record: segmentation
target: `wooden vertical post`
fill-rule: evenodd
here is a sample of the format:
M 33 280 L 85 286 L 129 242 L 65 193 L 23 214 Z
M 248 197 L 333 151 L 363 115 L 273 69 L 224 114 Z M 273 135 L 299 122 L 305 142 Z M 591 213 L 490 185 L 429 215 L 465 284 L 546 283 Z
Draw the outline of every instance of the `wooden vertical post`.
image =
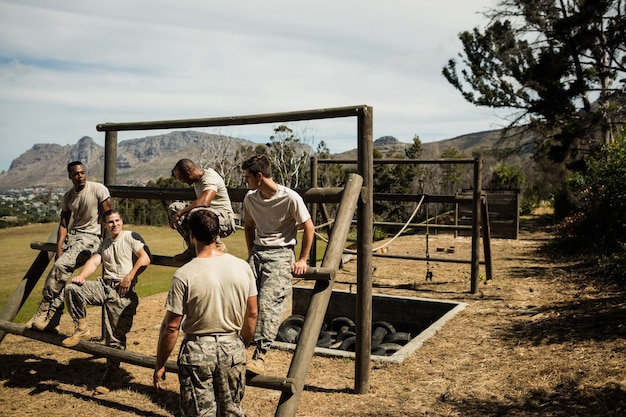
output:
M 313 355 L 332 292 L 333 280 L 317 280 L 314 287 L 313 292 L 300 335 L 290 366 L 287 377 L 294 379 L 295 393 L 282 393 L 274 416 L 289 417 L 295 416 L 299 400 L 301 396 L 309 366 Z M 349 174 L 337 215 L 321 266 L 334 269 L 338 269 L 357 203 L 361 194 L 362 178 L 355 174 Z
M 318 169 L 317 156 L 312 156 L 310 162 L 311 188 L 318 188 Z M 314 233 L 310 254 L 309 261 L 309 266 L 316 266 L 317 252 L 317 237 Z M 311 215 L 314 226 L 317 219 L 317 211 L 318 203 L 311 203 Z
M 472 202 L 472 235 L 471 250 L 472 254 L 471 259 L 471 293 L 476 294 L 478 290 L 479 270 L 479 262 L 480 258 L 479 253 L 480 233 L 481 211 L 481 197 L 482 193 L 481 174 L 482 160 L 479 158 L 475 158 L 474 163 L 473 201 Z
M 116 175 L 117 161 L 117 131 L 105 131 L 104 168 L 104 185 L 107 186 L 117 185 Z M 106 331 L 105 309 L 101 308 L 101 336 L 103 340 L 105 339 Z M 103 226 L 102 233 L 103 237 L 105 231 Z
M 481 199 L 482 208 L 481 206 L 481 224 L 483 244 L 483 249 L 485 260 L 485 280 L 492 280 L 493 278 L 492 260 L 491 247 L 491 240 L 490 231 L 489 216 L 487 196 L 483 196 Z
M 369 379 L 370 375 L 372 307 L 372 255 L 373 233 L 373 174 L 374 170 L 373 153 L 373 107 L 363 107 L 363 113 L 358 116 L 358 172 L 363 178 L 363 196 L 359 203 L 357 211 L 357 283 L 356 306 L 356 338 L 355 361 L 355 392 L 359 394 L 368 393 L 370 383 Z
M 117 140 L 117 131 L 105 131 L 105 143 L 104 156 L 105 160 L 104 169 L 104 184 L 107 186 L 116 185 Z

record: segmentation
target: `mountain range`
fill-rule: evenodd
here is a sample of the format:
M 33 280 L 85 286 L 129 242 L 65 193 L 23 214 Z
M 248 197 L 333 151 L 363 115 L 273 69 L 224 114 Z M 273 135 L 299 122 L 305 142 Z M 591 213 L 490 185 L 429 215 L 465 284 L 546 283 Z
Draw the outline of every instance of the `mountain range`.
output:
M 135 139 L 118 141 L 117 150 L 117 185 L 145 185 L 148 181 L 170 176 L 172 167 L 180 158 L 189 158 L 202 165 L 203 160 L 211 160 L 218 154 L 221 158 L 234 159 L 237 151 L 244 145 L 253 149 L 258 144 L 245 139 L 188 130 Z M 37 144 L 12 161 L 9 170 L 0 172 L 0 190 L 32 188 L 30 187 L 67 188 L 70 184 L 66 169 L 67 163 L 74 160 L 82 160 L 91 180 L 102 181 L 104 174 L 104 147 L 97 144 L 91 137 L 84 136 L 75 145 Z M 501 135 L 501 131 L 495 130 L 469 134 L 450 139 L 422 144 L 423 149 L 422 158 L 439 158 L 442 150 L 448 147 L 456 147 L 464 157 L 471 157 L 473 152 L 478 149 L 492 149 L 496 147 Z M 384 136 L 375 140 L 373 146 L 386 156 L 392 153 L 403 153 L 404 149 L 413 144 L 402 142 L 391 136 Z M 356 149 L 332 155 L 342 159 L 357 157 Z

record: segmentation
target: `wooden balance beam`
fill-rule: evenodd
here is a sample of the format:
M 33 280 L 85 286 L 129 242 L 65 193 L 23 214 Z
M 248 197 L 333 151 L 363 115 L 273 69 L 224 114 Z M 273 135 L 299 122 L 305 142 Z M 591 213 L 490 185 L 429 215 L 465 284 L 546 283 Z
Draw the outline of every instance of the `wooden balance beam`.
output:
M 62 346 L 62 340 L 68 336 L 56 333 L 42 332 L 24 328 L 26 327 L 5 320 L 0 320 L 0 329 L 6 332 L 61 347 L 78 351 L 100 357 L 110 358 L 120 362 L 128 363 L 134 365 L 154 369 L 156 364 L 156 357 L 143 355 L 123 350 L 113 348 L 96 343 L 85 341 L 80 341 L 77 346 L 69 347 Z M 256 375 L 254 376 L 246 375 L 246 385 L 276 390 L 288 395 L 295 393 L 295 386 L 293 378 L 285 378 L 262 375 Z M 171 360 L 166 362 L 165 368 L 167 372 L 178 374 L 178 367 L 176 362 Z

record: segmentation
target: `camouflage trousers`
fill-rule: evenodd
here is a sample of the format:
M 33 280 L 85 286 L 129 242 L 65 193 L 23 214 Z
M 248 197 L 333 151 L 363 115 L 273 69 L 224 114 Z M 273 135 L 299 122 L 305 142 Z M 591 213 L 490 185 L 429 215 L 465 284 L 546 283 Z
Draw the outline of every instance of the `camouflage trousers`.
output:
M 295 260 L 295 255 L 292 247 L 282 248 L 266 248 L 254 245 L 248 261 L 255 275 L 258 289 L 258 318 L 253 341 L 257 348 L 263 353 L 267 352 L 275 339 L 280 325 L 280 319 L 283 308 L 283 303 L 291 290 L 291 282 L 292 278 L 291 267 Z
M 181 397 L 181 410 L 183 416 L 230 416 L 245 417 L 241 404 L 245 390 L 245 372 L 246 354 L 244 344 L 240 338 L 216 341 L 212 340 L 183 340 L 178 357 L 180 393 Z
M 105 342 L 107 346 L 122 349 L 126 349 L 126 335 L 131 329 L 139 301 L 133 286 L 125 297 L 121 297 L 117 290 L 117 282 L 99 277 L 96 281 L 87 281 L 82 285 L 68 284 L 65 289 L 65 301 L 69 313 L 74 321 L 86 318 L 86 305 L 92 305 L 103 306 L 104 315 Z
M 67 281 L 71 276 L 75 269 L 80 268 L 99 248 L 101 241 L 99 236 L 93 234 L 83 233 L 68 234 L 63 246 L 63 254 L 54 262 L 53 266 L 46 279 L 42 293 L 42 303 L 50 303 L 50 311 L 63 310 L 63 303 L 64 299 L 63 292 Z
M 217 239 L 217 245 L 222 251 L 225 246 L 220 238 L 224 238 L 235 232 L 235 223 L 231 213 L 226 210 L 222 210 L 211 207 L 204 208 L 197 208 L 191 211 L 203 209 L 209 210 L 216 214 L 219 220 L 220 234 Z M 176 224 L 176 229 L 189 246 L 189 234 L 188 215 L 185 215 L 180 218 Z M 168 205 L 168 218 L 170 219 L 179 211 L 186 207 L 188 204 L 178 201 Z

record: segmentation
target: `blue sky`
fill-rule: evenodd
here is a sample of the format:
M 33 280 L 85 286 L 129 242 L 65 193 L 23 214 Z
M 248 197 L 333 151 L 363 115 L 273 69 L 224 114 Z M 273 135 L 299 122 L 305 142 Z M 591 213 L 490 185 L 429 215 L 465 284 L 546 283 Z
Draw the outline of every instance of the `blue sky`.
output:
M 446 0 L 437 2 L 414 0 L 355 0 L 302 2 L 279 0 L 226 2 L 145 0 L 96 2 L 80 0 L 0 0 L 0 171 L 8 169 L 11 161 L 37 143 L 75 144 L 82 136 L 90 136 L 102 146 L 105 134 L 95 130 L 98 123 L 233 116 L 367 104 L 374 108 L 374 138 L 389 135 L 409 143 L 417 133 L 424 143 L 501 127 L 506 123 L 488 109 L 474 108 L 441 76 L 441 68 L 462 49 L 457 33 L 486 25 L 486 19 L 479 13 L 495 5 L 497 0 Z M 334 153 L 356 147 L 354 119 L 302 123 L 291 127 L 315 146 L 323 139 Z M 229 134 L 259 142 L 267 141 L 275 126 L 262 125 L 202 130 L 211 133 Z M 118 140 L 149 136 L 163 132 L 147 131 L 119 133 Z

